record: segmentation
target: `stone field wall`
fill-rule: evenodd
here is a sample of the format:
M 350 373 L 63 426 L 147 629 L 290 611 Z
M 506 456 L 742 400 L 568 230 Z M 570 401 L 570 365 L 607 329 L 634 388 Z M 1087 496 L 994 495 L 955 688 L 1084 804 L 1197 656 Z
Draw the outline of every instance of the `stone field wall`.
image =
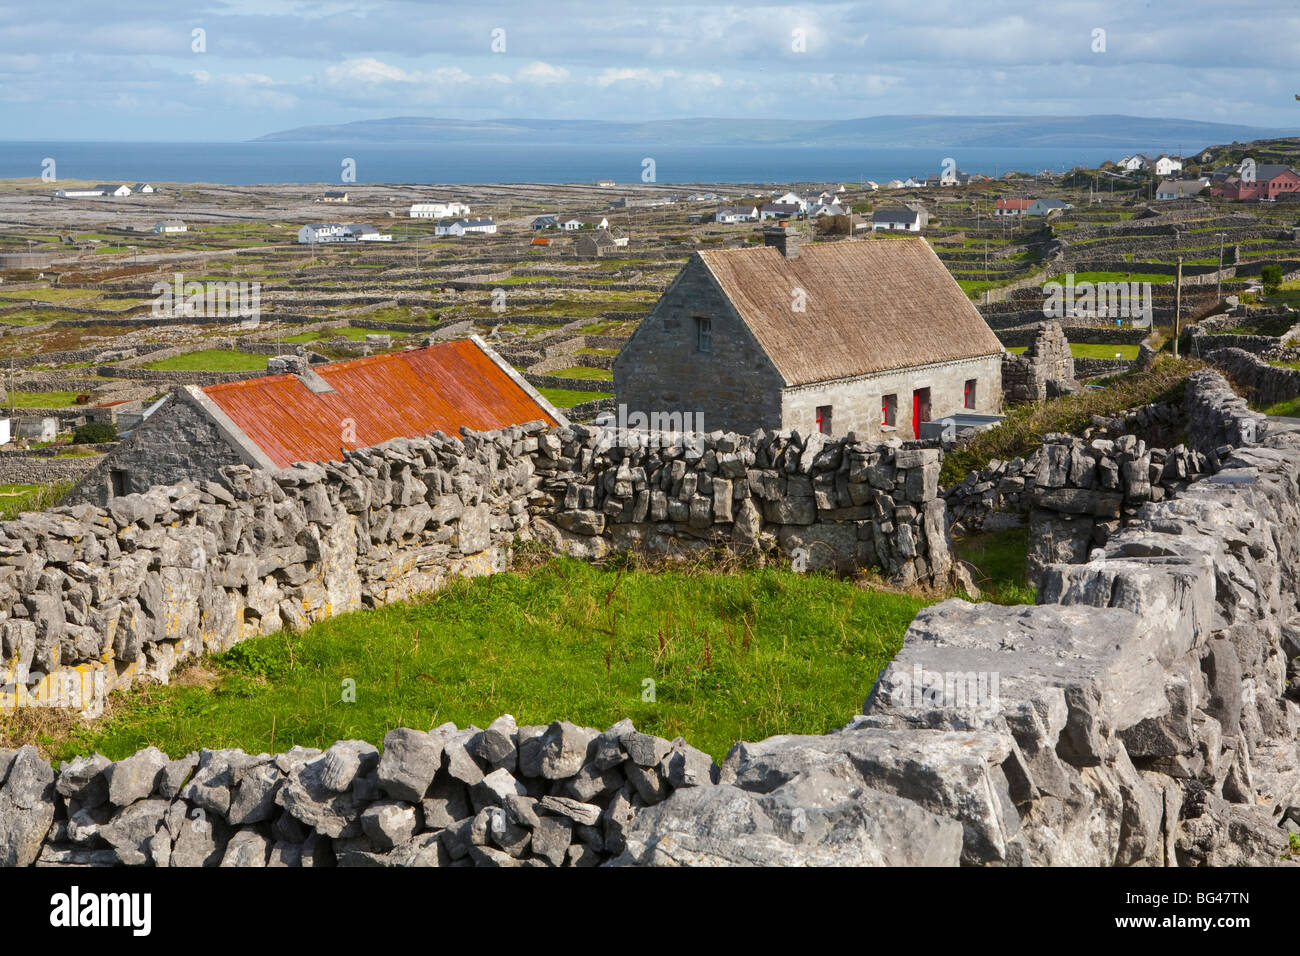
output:
M 435 590 L 450 576 L 505 570 L 513 540 L 539 538 L 557 549 L 586 558 L 633 546 L 664 554 L 724 545 L 804 554 L 806 567 L 876 567 L 898 584 L 945 585 L 953 571 L 942 500 L 938 498 L 939 449 L 769 435 L 747 437 L 715 433 L 648 451 L 614 445 L 612 432 L 581 426 L 545 429 L 538 423 L 496 433 L 397 441 L 349 454 L 343 463 L 298 465 L 273 474 L 236 464 L 223 465 L 224 481 L 163 486 L 110 499 L 105 509 L 86 501 L 0 524 L 0 708 L 59 698 L 75 686 L 87 701 L 146 676 L 164 682 L 177 662 L 287 627 L 300 629 L 326 617 Z
M 1300 558 L 1300 432 L 1265 428 L 1214 372 L 1201 372 L 1189 387 L 1189 431 L 1215 468 L 1160 500 L 1148 500 L 1085 561 L 1045 567 L 1036 606 L 1008 607 L 949 599 L 922 612 L 867 697 L 862 714 L 826 736 L 780 736 L 735 746 L 719 766 L 687 744 L 637 733 L 626 721 L 601 732 L 564 723 L 520 728 L 506 715 L 485 728 L 399 729 L 385 737 L 383 753 L 357 740 L 270 756 L 207 750 L 173 759 L 150 748 L 115 763 L 94 755 L 53 768 L 32 747 L 0 752 L 0 862 L 11 864 L 242 865 L 1180 865 L 1283 864 L 1300 809 L 1300 619 L 1295 567 Z M 35 606 L 4 621 L 5 654 L 38 643 L 44 658 L 99 632 L 97 625 L 66 621 L 58 641 L 49 641 L 55 595 L 73 618 L 103 612 L 102 599 L 124 591 L 137 619 L 169 607 L 167 592 L 192 573 L 199 629 L 168 619 L 154 635 L 153 667 L 171 634 L 201 645 L 242 602 L 259 629 L 300 624 L 328 599 L 353 607 L 428 588 L 444 573 L 430 529 L 450 558 L 467 561 L 512 539 L 529 510 L 573 486 L 577 502 L 560 513 L 640 510 L 635 458 L 585 448 L 585 439 L 523 428 L 496 435 L 397 443 L 353 455 L 343 465 L 298 467 L 275 479 L 232 469 L 231 488 L 179 486 L 119 500 L 116 512 L 53 513 L 4 526 L 4 585 L 33 576 Z M 753 440 L 755 471 L 813 478 L 815 518 L 822 517 L 816 490 L 885 465 L 888 453 L 843 442 L 801 447 Z M 611 482 L 600 511 L 585 505 L 582 476 Z M 145 594 L 130 576 L 156 568 L 163 593 Z M 1045 453 L 1068 477 L 1081 448 Z M 268 590 L 264 570 L 281 604 L 248 610 Z M 128 655 L 137 633 L 134 623 L 120 633 Z M 778 517 L 806 507 L 778 499 Z

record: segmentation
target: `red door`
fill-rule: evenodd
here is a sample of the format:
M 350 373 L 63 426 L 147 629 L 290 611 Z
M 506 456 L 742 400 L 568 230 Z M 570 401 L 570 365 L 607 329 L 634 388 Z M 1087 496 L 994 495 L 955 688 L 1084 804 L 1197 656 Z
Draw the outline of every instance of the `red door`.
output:
M 914 389 L 913 396 L 913 404 L 912 427 L 915 439 L 920 439 L 920 426 L 923 421 L 928 421 L 930 417 L 930 388 Z

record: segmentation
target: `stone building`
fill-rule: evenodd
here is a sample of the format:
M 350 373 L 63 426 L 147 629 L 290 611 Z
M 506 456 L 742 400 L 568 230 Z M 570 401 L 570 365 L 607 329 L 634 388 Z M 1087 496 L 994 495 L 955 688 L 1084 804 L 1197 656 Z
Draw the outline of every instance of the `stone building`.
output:
M 1034 338 L 1022 354 L 1007 353 L 1003 358 L 1001 374 L 1005 400 L 1014 403 L 1042 401 L 1077 391 L 1080 387 L 1075 378 L 1074 360 L 1069 343 L 1060 324 L 1050 321 L 1039 324 Z
M 693 413 L 705 430 L 722 429 L 747 433 L 759 428 L 842 435 L 853 430 L 862 441 L 918 437 L 921 423 L 964 410 L 994 415 L 1002 408 L 1001 344 L 928 244 L 922 239 L 884 239 L 815 243 L 801 247 L 794 232 L 782 228 L 765 230 L 763 247 L 697 253 L 691 258 L 615 360 L 613 367 L 617 403 L 649 417 Z
M 601 229 L 591 234 L 579 236 L 575 242 L 575 254 L 580 258 L 598 258 L 616 252 L 619 246 L 615 237 L 606 229 Z
M 203 387 L 181 386 L 72 490 L 65 503 L 87 501 L 102 504 L 113 498 L 188 479 L 221 481 L 220 468 L 238 463 L 273 472 L 298 462 L 342 461 L 344 450 L 367 448 L 395 438 L 425 436 L 437 431 L 454 436 L 464 427 L 481 432 L 534 421 L 565 426 L 568 420 L 476 335 L 466 340 L 314 367 L 295 355 L 273 359 L 269 371 L 284 373 Z

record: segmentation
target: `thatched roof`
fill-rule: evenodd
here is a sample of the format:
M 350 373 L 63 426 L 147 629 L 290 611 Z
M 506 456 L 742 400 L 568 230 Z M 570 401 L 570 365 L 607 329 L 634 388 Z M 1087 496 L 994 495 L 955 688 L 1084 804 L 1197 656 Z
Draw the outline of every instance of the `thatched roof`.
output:
M 697 253 L 789 385 L 802 385 L 914 366 L 1001 353 L 1002 345 L 934 252 L 922 238 L 826 242 L 801 245 L 797 258 L 787 259 L 775 246 Z M 792 311 L 795 288 L 806 292 L 806 312 Z

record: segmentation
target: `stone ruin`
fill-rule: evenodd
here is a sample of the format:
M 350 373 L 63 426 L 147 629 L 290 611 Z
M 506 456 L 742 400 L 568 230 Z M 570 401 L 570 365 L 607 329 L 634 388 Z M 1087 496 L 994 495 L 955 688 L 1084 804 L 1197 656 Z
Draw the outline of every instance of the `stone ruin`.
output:
M 1075 379 L 1074 362 L 1069 343 L 1059 322 L 1049 321 L 1038 324 L 1036 335 L 1022 354 L 1004 353 L 1002 365 L 1002 383 L 1004 399 L 1007 403 L 1024 403 L 1041 401 L 1077 391 L 1080 387 Z

